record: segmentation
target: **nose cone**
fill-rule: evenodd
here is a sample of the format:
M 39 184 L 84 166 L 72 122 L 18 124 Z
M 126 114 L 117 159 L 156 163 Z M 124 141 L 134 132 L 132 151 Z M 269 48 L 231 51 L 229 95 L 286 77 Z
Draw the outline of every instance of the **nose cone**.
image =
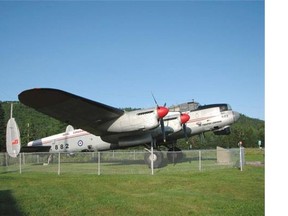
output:
M 234 111 L 233 110 L 234 122 L 235 122 L 240 118 L 240 114 L 238 112 Z
M 162 106 L 158 107 L 157 106 L 157 111 L 158 117 L 159 119 L 163 118 L 168 114 L 169 110 L 168 108 L 164 107 L 160 107 Z
M 181 123 L 184 124 L 189 121 L 190 117 L 188 114 L 181 114 L 181 118 L 180 116 L 181 120 Z

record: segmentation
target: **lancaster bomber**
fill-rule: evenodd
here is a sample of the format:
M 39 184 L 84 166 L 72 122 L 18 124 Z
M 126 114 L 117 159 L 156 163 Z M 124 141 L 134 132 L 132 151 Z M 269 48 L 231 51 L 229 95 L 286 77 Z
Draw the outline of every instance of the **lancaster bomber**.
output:
M 217 135 L 225 135 L 230 133 L 230 125 L 237 121 L 240 116 L 238 112 L 233 111 L 229 104 L 213 104 L 201 106 L 195 102 L 184 103 L 170 108 L 158 105 L 155 99 L 156 107 L 152 108 L 129 111 L 125 111 L 111 106 L 87 99 L 61 90 L 48 88 L 39 88 L 22 91 L 19 95 L 20 102 L 38 111 L 68 124 L 65 132 L 29 142 L 26 147 L 22 147 L 21 151 L 32 151 L 65 152 L 70 153 L 78 151 L 101 151 L 126 148 L 140 145 L 148 147 L 151 146 L 157 148 L 162 145 L 168 147 L 168 152 L 167 156 L 168 160 L 180 159 L 182 155 L 181 149 L 176 147 L 176 141 L 181 138 L 186 138 L 209 131 L 213 131 Z M 153 151 L 153 157 L 150 156 L 151 152 L 145 155 L 145 161 L 149 165 L 153 159 L 154 168 L 161 166 L 163 155 L 162 151 Z M 75 126 L 80 129 L 74 129 Z

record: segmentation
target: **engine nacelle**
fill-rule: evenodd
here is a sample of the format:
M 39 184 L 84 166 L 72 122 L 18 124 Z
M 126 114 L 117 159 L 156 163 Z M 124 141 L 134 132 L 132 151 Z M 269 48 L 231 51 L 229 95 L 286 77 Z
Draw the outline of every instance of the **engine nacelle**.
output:
M 138 110 L 127 112 L 126 112 L 121 116 L 118 118 L 107 122 L 101 125 L 102 129 L 102 130 L 113 133 L 121 133 L 137 131 L 145 131 L 153 129 L 159 126 L 159 120 L 165 116 L 169 112 L 168 108 L 164 107 L 157 107 L 157 108 Z

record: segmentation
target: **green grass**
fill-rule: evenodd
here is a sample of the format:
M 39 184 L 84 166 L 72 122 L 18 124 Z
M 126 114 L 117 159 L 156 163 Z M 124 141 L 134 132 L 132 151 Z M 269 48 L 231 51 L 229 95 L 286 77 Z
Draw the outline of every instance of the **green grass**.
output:
M 104 175 L 90 174 L 64 173 L 59 176 L 54 172 L 47 173 L 39 172 L 24 172 L 20 175 L 17 171 L 13 172 L 0 173 L 0 215 L 115 215 L 235 215 L 264 215 L 264 167 L 245 166 L 243 173 L 235 168 L 230 168 L 200 172 L 190 171 L 169 172 L 172 167 L 168 166 L 166 170 L 157 170 L 154 176 L 149 175 Z
M 258 161 L 263 163 L 265 160 L 265 151 L 264 149 L 254 148 L 248 148 L 246 149 L 245 150 L 245 160 L 249 162 L 253 162 Z

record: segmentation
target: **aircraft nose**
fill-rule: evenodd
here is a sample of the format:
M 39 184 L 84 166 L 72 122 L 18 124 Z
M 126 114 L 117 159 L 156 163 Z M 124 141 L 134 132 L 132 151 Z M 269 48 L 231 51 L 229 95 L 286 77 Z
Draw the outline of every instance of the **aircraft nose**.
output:
M 235 122 L 240 118 L 240 114 L 238 112 L 234 111 L 233 110 L 234 122 Z

